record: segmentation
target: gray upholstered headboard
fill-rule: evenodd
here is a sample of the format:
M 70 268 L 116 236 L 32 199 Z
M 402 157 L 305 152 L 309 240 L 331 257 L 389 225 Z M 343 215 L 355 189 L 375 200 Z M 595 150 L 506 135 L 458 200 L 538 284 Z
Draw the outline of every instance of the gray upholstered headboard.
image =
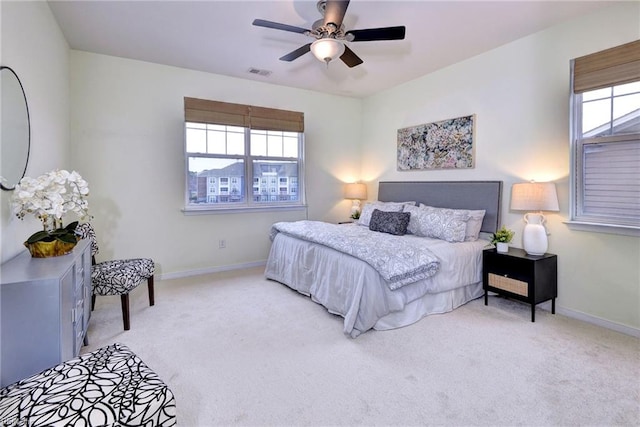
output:
M 378 200 L 388 202 L 415 201 L 430 206 L 446 208 L 478 210 L 482 209 L 486 210 L 481 230 L 482 232 L 493 233 L 500 227 L 500 220 L 502 189 L 502 181 L 449 181 L 399 182 L 381 181 L 378 187 Z

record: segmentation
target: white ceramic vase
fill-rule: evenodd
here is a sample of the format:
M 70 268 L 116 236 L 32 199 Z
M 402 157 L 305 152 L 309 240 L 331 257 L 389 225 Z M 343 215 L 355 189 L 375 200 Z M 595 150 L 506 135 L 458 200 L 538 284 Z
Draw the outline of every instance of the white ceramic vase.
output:
M 526 224 L 523 233 L 523 249 L 530 255 L 540 256 L 545 254 L 548 248 L 548 241 L 546 228 L 544 227 L 545 218 L 542 213 L 527 213 L 524 217 Z
M 496 248 L 497 252 L 502 253 L 507 253 L 509 250 L 509 243 L 503 242 L 497 242 L 496 244 Z

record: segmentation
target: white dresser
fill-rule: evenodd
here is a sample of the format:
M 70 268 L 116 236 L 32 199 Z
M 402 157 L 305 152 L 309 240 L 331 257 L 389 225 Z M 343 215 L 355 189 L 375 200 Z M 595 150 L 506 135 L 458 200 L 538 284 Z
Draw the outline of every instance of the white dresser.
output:
M 78 243 L 72 253 L 62 256 L 47 258 L 32 258 L 27 250 L 0 266 L 0 388 L 70 359 L 78 355 L 86 333 L 91 311 L 91 265 L 90 242 L 85 239 Z

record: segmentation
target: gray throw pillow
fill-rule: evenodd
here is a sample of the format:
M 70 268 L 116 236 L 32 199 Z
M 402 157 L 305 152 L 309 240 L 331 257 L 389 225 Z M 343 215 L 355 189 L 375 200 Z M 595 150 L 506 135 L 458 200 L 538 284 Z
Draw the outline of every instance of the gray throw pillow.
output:
M 403 212 L 404 203 L 390 202 L 381 202 L 377 201 L 375 202 L 369 202 L 365 204 L 361 212 L 360 217 L 357 222 L 360 225 L 367 226 L 368 228 L 370 222 L 371 216 L 374 210 L 377 209 L 381 211 L 398 212 Z
M 376 231 L 396 235 L 402 235 L 406 234 L 411 214 L 408 212 L 388 212 L 375 209 L 372 214 L 369 224 L 369 230 Z

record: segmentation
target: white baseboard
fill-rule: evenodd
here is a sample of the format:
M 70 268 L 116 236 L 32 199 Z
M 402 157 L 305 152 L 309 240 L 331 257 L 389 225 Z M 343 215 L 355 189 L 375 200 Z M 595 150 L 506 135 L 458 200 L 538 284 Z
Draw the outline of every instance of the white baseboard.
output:
M 638 338 L 640 338 L 640 329 L 621 324 L 604 319 L 581 312 L 561 307 L 556 307 L 556 313 L 562 315 L 609 329 L 618 332 Z M 550 312 L 550 302 L 548 309 Z
M 185 271 L 160 274 L 158 277 L 159 280 L 167 280 L 183 278 L 220 272 L 244 269 L 258 267 L 267 265 L 266 264 L 266 260 L 261 261 L 216 267 L 211 267 Z
M 556 299 L 556 314 L 562 315 L 571 318 L 595 325 L 634 337 L 640 338 L 640 329 L 614 322 L 594 316 L 578 311 L 572 310 L 567 308 L 559 307 Z M 537 305 L 535 309 L 540 309 L 551 312 L 551 301 L 546 301 Z

